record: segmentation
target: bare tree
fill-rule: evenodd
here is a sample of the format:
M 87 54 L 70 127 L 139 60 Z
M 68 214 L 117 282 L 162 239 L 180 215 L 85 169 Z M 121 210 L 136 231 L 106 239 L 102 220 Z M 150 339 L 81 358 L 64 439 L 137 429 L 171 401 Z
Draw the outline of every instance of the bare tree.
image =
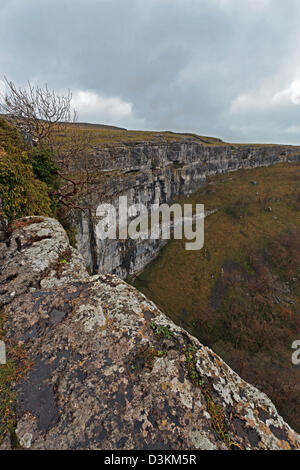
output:
M 79 128 L 75 125 L 77 121 L 77 112 L 71 108 L 72 94 L 69 89 L 66 95 L 59 95 L 49 89 L 46 83 L 45 87 L 34 86 L 28 81 L 28 88 L 19 88 L 4 76 L 7 90 L 0 98 L 0 108 L 5 115 L 21 132 L 29 137 L 35 147 L 46 146 L 51 149 L 59 166 L 57 173 L 61 181 L 60 188 L 52 192 L 58 199 L 61 204 L 69 208 L 86 209 L 78 201 L 79 195 L 83 193 L 87 185 L 94 179 L 88 165 L 88 154 L 91 139 L 87 130 L 80 132 Z M 72 173 L 75 161 L 79 162 L 80 172 L 77 171 L 74 177 Z
M 81 129 L 73 123 L 64 122 L 57 124 L 50 136 L 50 141 L 51 149 L 59 166 L 57 173 L 61 180 L 61 184 L 58 190 L 54 193 L 61 204 L 68 208 L 83 210 L 88 210 L 91 208 L 86 204 L 79 203 L 80 197 L 95 180 L 95 174 L 92 170 L 89 164 L 89 154 L 91 147 L 92 135 L 85 129 Z
M 38 145 L 43 142 L 50 143 L 52 131 L 57 123 L 76 121 L 77 117 L 76 111 L 72 117 L 71 106 L 72 94 L 69 89 L 66 95 L 57 95 L 54 91 L 50 91 L 46 83 L 45 87 L 34 86 L 28 81 L 28 88 L 17 88 L 15 84 L 4 77 L 7 89 L 5 93 L 1 95 L 1 110 L 5 113 L 7 118 L 13 122 L 17 127 L 32 138 L 34 144 Z

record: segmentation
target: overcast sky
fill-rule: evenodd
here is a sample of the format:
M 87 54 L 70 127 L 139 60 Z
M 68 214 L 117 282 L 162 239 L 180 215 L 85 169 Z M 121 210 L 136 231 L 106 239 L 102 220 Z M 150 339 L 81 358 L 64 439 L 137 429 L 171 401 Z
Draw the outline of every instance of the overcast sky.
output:
M 73 91 L 73 102 L 79 113 L 79 120 L 117 125 L 132 129 L 187 131 L 207 135 L 217 136 L 229 141 L 251 142 L 300 143 L 300 0 L 0 0 L 0 73 L 21 86 L 28 80 L 42 85 L 46 82 L 59 93 L 69 88 Z

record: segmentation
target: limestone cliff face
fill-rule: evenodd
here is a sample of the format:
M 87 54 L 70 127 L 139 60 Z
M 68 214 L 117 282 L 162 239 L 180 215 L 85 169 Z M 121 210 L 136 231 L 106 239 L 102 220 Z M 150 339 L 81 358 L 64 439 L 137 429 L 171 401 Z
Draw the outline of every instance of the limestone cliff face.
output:
M 178 195 L 192 193 L 205 183 L 206 176 L 222 172 L 228 172 L 243 168 L 250 168 L 300 159 L 300 148 L 289 146 L 277 146 L 231 145 L 221 143 L 217 145 L 204 145 L 191 139 L 179 141 L 155 143 L 151 142 L 127 142 L 118 146 L 112 145 L 96 149 L 89 157 L 88 165 L 95 173 L 100 172 L 105 176 L 100 184 L 95 186 L 90 190 L 87 198 L 92 208 L 90 215 L 80 213 L 75 221 L 77 236 L 78 249 L 83 256 L 86 264 L 93 273 L 113 273 L 123 278 L 142 269 L 157 254 L 163 243 L 157 240 L 117 241 L 98 241 L 95 232 L 95 220 L 93 216 L 101 202 L 111 202 L 118 208 L 118 197 L 122 195 L 127 196 L 129 204 L 142 203 L 148 207 L 152 204 L 157 203 L 172 202 Z M 74 164 L 74 171 L 80 171 L 80 161 Z
M 16 221 L 13 230 L 0 246 L 1 269 L 0 274 L 0 309 L 5 318 L 5 340 L 11 347 L 21 343 L 32 362 L 31 368 L 18 383 L 11 384 L 17 398 L 15 406 L 17 438 L 21 446 L 26 449 L 220 449 L 236 448 L 245 449 L 300 449 L 300 437 L 282 419 L 269 399 L 234 373 L 218 356 L 181 328 L 177 326 L 143 295 L 114 275 L 87 275 L 82 257 L 74 250 L 70 249 L 66 234 L 58 222 L 51 219 L 32 217 Z M 1 448 L 10 448 L 8 435 Z

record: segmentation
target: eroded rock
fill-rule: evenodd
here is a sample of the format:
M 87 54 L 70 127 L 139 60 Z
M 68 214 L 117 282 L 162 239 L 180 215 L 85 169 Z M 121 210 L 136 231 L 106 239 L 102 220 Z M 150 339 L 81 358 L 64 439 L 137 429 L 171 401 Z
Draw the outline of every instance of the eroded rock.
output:
M 21 382 L 12 386 L 17 395 L 16 408 L 16 437 L 24 449 L 192 449 L 287 449 L 300 448 L 300 437 L 282 419 L 269 399 L 234 373 L 220 358 L 168 318 L 150 301 L 138 291 L 113 275 L 88 276 L 84 269 L 84 263 L 75 251 L 71 251 L 60 269 L 54 267 L 69 247 L 65 233 L 57 221 L 32 217 L 30 225 L 27 218 L 18 221 L 6 253 L 2 253 L 2 303 L 5 307 L 6 319 L 5 323 L 6 339 L 11 344 L 24 344 L 33 365 Z M 15 240 L 21 236 L 21 250 Z M 11 280 L 10 272 L 19 274 Z

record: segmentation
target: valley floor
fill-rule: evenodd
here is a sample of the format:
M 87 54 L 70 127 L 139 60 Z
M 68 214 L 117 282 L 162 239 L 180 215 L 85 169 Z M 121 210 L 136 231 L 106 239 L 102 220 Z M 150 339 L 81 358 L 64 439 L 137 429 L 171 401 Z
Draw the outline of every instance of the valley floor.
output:
M 291 163 L 250 170 L 243 170 L 210 178 L 206 186 L 188 198 L 179 198 L 181 203 L 204 203 L 206 210 L 219 209 L 216 213 L 207 218 L 205 224 L 205 245 L 201 251 L 185 252 L 185 240 L 172 240 L 134 282 L 135 286 L 151 299 L 174 321 L 185 328 L 220 355 L 236 371 L 246 380 L 257 386 L 273 400 L 279 411 L 294 429 L 300 432 L 300 371 L 291 363 L 292 343 L 300 338 L 300 163 Z

